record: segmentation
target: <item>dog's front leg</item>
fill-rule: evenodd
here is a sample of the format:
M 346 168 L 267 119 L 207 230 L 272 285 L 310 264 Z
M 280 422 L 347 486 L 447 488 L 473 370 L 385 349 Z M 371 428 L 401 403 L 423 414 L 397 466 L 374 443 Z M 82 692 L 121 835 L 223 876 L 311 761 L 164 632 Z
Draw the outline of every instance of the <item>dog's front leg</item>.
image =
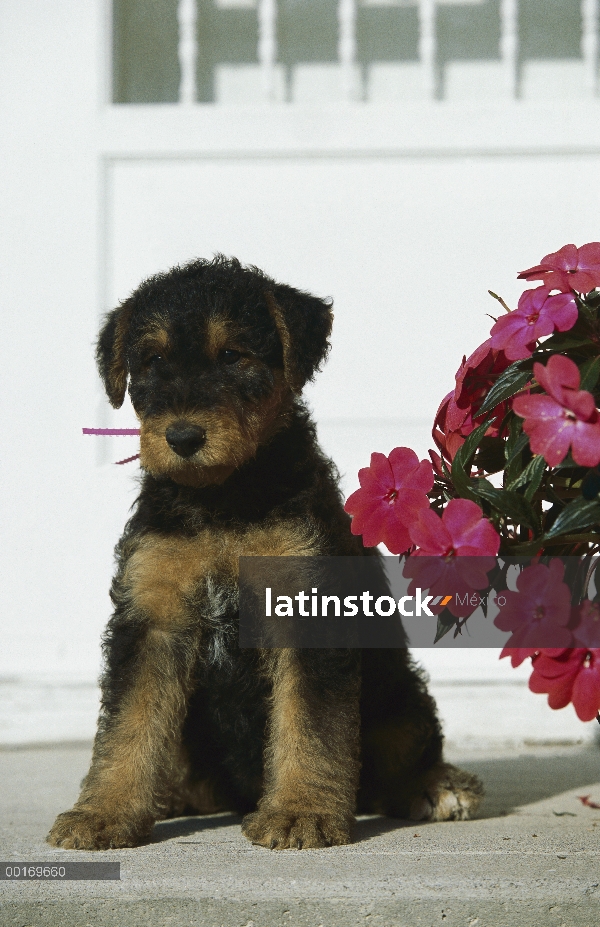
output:
M 89 772 L 83 783 L 80 796 L 73 809 L 58 816 L 47 838 L 51 844 L 69 849 L 104 849 L 136 845 L 148 836 L 155 821 L 166 813 L 170 791 L 176 774 L 180 736 L 197 650 L 196 635 L 193 628 L 160 629 L 141 617 L 137 623 L 130 614 L 127 621 L 117 613 L 109 626 L 105 647 L 108 663 L 102 686 L 102 709 Z
M 357 652 L 338 650 L 302 650 L 280 649 L 266 653 L 268 672 L 272 681 L 272 703 L 265 759 L 265 790 L 256 812 L 245 816 L 242 832 L 253 842 L 273 849 L 321 847 L 349 842 L 354 813 L 359 767 L 359 668 Z

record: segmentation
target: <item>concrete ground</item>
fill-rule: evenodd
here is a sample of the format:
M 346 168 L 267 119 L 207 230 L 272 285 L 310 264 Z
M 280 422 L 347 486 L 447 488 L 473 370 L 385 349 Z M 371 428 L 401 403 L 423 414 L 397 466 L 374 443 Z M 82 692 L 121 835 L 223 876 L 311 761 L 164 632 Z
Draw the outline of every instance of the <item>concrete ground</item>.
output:
M 93 854 L 52 849 L 43 840 L 56 814 L 72 805 L 89 761 L 89 744 L 0 749 L 0 860 L 6 862 L 108 859 L 121 862 L 121 880 L 56 883 L 0 881 L 0 927 L 179 927 L 185 925 L 212 927 L 386 927 L 597 927 L 600 923 L 599 811 L 583 804 L 577 797 L 588 795 L 600 805 L 600 752 L 597 747 L 537 748 L 527 754 L 500 752 L 495 755 L 449 757 L 483 778 L 488 795 L 477 821 L 418 825 L 376 817 L 359 819 L 352 846 L 317 850 L 275 852 L 250 845 L 240 832 L 240 818 L 227 814 L 158 823 L 150 843 L 136 849 Z

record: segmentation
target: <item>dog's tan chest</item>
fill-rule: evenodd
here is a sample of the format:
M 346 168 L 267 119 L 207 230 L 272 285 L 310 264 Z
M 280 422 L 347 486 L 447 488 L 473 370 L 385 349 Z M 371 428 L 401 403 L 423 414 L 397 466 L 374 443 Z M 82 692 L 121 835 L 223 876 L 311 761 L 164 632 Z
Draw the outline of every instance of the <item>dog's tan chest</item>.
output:
M 318 553 L 317 531 L 307 522 L 288 522 L 271 525 L 254 526 L 244 531 L 206 530 L 190 538 L 170 535 L 149 534 L 144 537 L 128 560 L 123 579 L 137 608 L 159 626 L 168 626 L 187 618 L 188 612 L 186 605 L 200 582 L 212 578 L 217 586 L 225 581 L 237 584 L 240 556 L 310 556 Z

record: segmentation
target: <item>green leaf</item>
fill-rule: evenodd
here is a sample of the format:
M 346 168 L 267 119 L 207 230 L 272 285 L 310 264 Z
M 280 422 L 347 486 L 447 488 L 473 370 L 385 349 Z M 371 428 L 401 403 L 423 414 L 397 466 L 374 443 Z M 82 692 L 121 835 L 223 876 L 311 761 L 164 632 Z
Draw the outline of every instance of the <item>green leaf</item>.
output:
M 529 556 L 533 556 L 543 549 L 543 538 L 534 538 L 533 540 L 512 545 L 509 551 L 510 555 Z
M 546 467 L 546 462 L 542 455 L 537 455 L 527 466 L 526 470 L 530 470 L 530 481 L 524 493 L 524 497 L 528 502 L 532 501 L 535 494 L 539 489 Z
M 523 486 L 528 486 L 523 495 L 528 501 L 532 500 L 533 496 L 539 487 L 547 464 L 541 455 L 535 455 L 527 465 L 520 475 L 507 486 L 507 490 L 515 490 Z
M 504 483 L 507 485 L 515 478 L 522 469 L 521 460 L 521 454 L 528 444 L 528 436 L 522 432 L 523 420 L 513 414 L 509 424 L 509 435 L 505 447 L 505 453 L 506 461 L 504 479 Z
M 579 335 L 569 332 L 565 333 L 559 333 L 552 336 L 543 343 L 533 356 L 534 358 L 539 360 L 547 358 L 548 354 L 562 352 L 578 347 L 589 346 L 590 342 L 589 335 L 583 334 Z
M 440 454 L 441 464 L 443 473 L 445 478 L 450 481 L 451 479 L 451 475 L 447 465 L 447 462 L 442 454 Z
M 434 644 L 443 638 L 456 624 L 456 619 L 444 611 L 438 615 L 436 634 L 434 641 Z
M 600 308 L 600 289 L 595 289 L 589 293 L 584 297 L 580 297 L 579 302 L 583 305 L 585 305 L 592 309 L 596 309 Z
M 528 444 L 528 437 L 526 433 L 521 433 L 517 439 L 510 454 L 506 463 L 507 467 L 511 465 L 521 453 Z
M 579 534 L 574 534 L 562 535 L 556 538 L 550 539 L 545 539 L 544 544 L 547 546 L 557 545 L 561 544 L 590 543 L 598 544 L 600 541 L 600 533 L 588 532 L 584 532 Z
M 583 300 L 579 299 L 578 302 L 580 311 L 587 321 L 592 323 L 596 321 L 597 317 L 597 311 L 593 307 L 589 305 Z
M 565 469 L 570 469 L 577 468 L 581 469 L 579 465 L 574 461 L 570 452 L 562 462 L 557 465 L 553 468 L 554 472 Z
M 465 469 L 470 465 L 470 461 L 493 418 L 489 417 L 476 429 L 468 436 L 463 444 L 457 452 L 452 463 L 451 476 L 454 487 L 460 496 L 476 501 L 476 497 L 471 487 L 471 480 Z
M 479 409 L 476 415 L 486 414 L 495 408 L 499 403 L 512 396 L 524 387 L 532 377 L 532 372 L 529 370 L 522 370 L 522 361 L 517 361 L 505 370 L 491 388 L 488 393 L 483 403 Z
M 482 440 L 474 462 L 476 467 L 488 473 L 495 473 L 504 469 L 505 463 L 504 451 L 505 443 L 502 438 L 496 437 L 484 437 Z
M 589 470 L 584 479 L 582 485 L 582 494 L 585 499 L 590 500 L 595 500 L 600 494 L 600 473 L 597 467 L 596 468 Z
M 581 382 L 580 389 L 592 392 L 598 381 L 600 374 L 600 356 L 587 360 L 580 368 Z
M 533 530 L 537 529 L 538 525 L 535 513 L 530 503 L 522 494 L 506 489 L 496 489 L 488 480 L 482 479 L 472 480 L 473 490 L 482 498 L 489 502 L 499 513 L 509 518 L 517 525 L 525 524 Z
M 568 504 L 559 514 L 551 528 L 546 532 L 541 541 L 548 540 L 557 536 L 570 533 L 585 528 L 600 524 L 600 503 L 596 501 L 590 501 L 581 497 Z

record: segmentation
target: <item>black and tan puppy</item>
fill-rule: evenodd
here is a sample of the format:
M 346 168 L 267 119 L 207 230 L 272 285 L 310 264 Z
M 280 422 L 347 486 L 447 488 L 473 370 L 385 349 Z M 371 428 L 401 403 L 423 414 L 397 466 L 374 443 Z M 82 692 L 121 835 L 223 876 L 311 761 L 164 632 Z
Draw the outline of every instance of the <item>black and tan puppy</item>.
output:
M 272 848 L 313 847 L 348 843 L 356 810 L 433 820 L 468 817 L 480 799 L 479 781 L 441 761 L 442 739 L 434 704 L 405 650 L 240 650 L 236 633 L 238 558 L 243 555 L 364 555 L 361 541 L 351 535 L 332 464 L 320 451 L 309 415 L 297 396 L 326 356 L 332 319 L 329 303 L 272 280 L 259 271 L 219 257 L 211 262 L 200 260 L 145 281 L 127 301 L 108 316 L 98 342 L 98 364 L 111 404 L 121 406 L 127 386 L 141 425 L 142 490 L 117 551 L 117 570 L 111 592 L 115 609 L 105 636 L 101 712 L 91 766 L 74 809 L 58 816 L 47 840 L 58 847 L 88 849 L 134 846 L 148 837 L 156 820 L 175 815 L 234 810 L 244 814 L 243 831 L 252 842 Z

